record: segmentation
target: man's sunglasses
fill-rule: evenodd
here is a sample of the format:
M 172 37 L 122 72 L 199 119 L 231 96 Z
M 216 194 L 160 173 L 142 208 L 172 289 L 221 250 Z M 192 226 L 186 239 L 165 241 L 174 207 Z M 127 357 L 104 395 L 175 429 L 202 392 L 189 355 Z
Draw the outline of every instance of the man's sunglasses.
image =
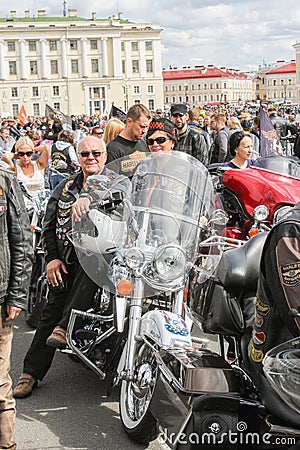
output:
M 175 113 L 171 115 L 176 118 L 177 117 L 182 117 L 185 115 L 182 113 Z
M 24 157 L 26 155 L 29 157 L 33 155 L 33 152 L 31 151 L 27 152 L 23 152 L 22 151 L 18 152 L 18 155 L 22 157 Z
M 162 144 L 169 140 L 168 138 L 161 136 L 163 137 L 158 137 L 154 139 L 151 138 L 147 139 L 147 144 L 151 146 L 156 142 L 158 144 Z
M 90 157 L 89 156 L 91 153 L 94 158 L 98 158 L 102 156 L 102 155 L 106 153 L 107 152 L 95 151 L 84 151 L 80 153 L 79 154 L 84 158 Z
M 101 132 L 94 132 L 91 134 L 96 135 L 103 135 L 103 131 L 99 131 Z

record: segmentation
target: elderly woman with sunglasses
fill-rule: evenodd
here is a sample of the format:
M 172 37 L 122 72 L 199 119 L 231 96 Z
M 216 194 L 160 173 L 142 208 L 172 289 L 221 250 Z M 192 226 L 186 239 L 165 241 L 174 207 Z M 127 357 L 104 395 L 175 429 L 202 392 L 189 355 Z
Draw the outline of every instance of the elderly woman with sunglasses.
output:
M 50 150 L 48 146 L 43 146 L 38 160 L 33 162 L 32 157 L 35 151 L 34 145 L 32 141 L 28 136 L 23 136 L 15 143 L 15 153 L 6 154 L 2 158 L 16 174 L 18 179 L 23 183 L 33 198 L 37 200 L 38 192 L 45 189 L 44 178 L 44 170 L 48 162 L 50 154 Z M 30 207 L 31 205 L 27 202 L 26 206 Z
M 161 151 L 166 152 L 172 150 L 177 142 L 175 125 L 167 118 L 153 118 L 149 125 L 147 134 L 146 139 L 147 144 L 149 148 L 150 152 L 156 152 Z

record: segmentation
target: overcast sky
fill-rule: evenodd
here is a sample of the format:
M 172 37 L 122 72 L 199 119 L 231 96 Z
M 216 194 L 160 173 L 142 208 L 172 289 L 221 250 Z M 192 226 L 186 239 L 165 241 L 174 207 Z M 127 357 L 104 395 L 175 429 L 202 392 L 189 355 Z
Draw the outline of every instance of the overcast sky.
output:
M 104 2 L 97 0 L 67 0 L 66 8 L 76 8 L 78 16 L 90 18 L 92 12 L 96 12 L 98 18 L 106 18 L 112 14 L 123 13 L 123 18 L 138 22 L 150 22 L 159 23 L 163 31 L 161 35 L 163 67 L 175 66 L 179 67 L 211 64 L 244 70 L 249 70 L 265 63 L 270 63 L 285 59 L 288 62 L 296 57 L 293 45 L 300 40 L 300 0 L 226 0 L 222 2 L 218 0 L 111 0 Z M 11 3 L 0 1 L 0 17 L 8 17 L 10 9 L 16 9 L 17 16 L 24 17 L 24 9 L 29 9 L 31 14 L 37 14 L 37 9 L 45 9 L 48 16 L 62 15 L 63 7 L 63 0 L 12 0 Z

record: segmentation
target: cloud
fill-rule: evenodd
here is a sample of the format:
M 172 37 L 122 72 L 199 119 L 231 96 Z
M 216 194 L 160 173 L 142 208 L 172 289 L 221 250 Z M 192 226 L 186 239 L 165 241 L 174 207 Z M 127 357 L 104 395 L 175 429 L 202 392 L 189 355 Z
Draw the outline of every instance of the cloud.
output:
M 91 0 L 86 4 L 80 0 L 68 0 L 66 9 L 73 8 L 77 10 L 79 16 L 90 18 L 94 10 L 99 18 L 104 18 L 122 11 L 125 19 L 140 22 L 159 23 L 163 31 L 161 35 L 162 43 L 162 58 L 164 67 L 200 64 L 214 64 L 218 66 L 236 67 L 243 70 L 261 64 L 263 59 L 267 62 L 274 62 L 279 59 L 291 60 L 295 58 L 295 52 L 292 46 L 300 39 L 300 4 L 294 0 L 226 0 L 165 0 L 155 0 L 144 2 L 137 0 L 115 0 L 100 4 L 98 0 Z M 45 6 L 44 0 L 14 0 L 13 9 L 17 9 L 17 15 L 23 16 L 25 8 L 36 14 L 38 9 L 46 9 L 48 16 L 62 15 L 63 1 L 49 0 Z M 2 3 L 0 11 L 0 17 L 9 16 L 9 9 L 4 9 Z

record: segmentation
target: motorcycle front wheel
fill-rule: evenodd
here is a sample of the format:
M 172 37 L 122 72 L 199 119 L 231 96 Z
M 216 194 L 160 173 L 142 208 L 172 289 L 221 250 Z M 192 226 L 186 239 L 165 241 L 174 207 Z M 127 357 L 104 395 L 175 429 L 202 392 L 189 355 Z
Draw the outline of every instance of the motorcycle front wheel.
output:
M 158 436 L 158 425 L 157 421 L 152 414 L 149 408 L 156 384 L 157 372 L 157 364 L 153 352 L 143 343 L 138 350 L 136 355 L 134 369 L 134 375 L 132 381 L 123 380 L 121 384 L 120 397 L 119 404 L 121 421 L 127 435 L 135 442 L 139 444 L 147 444 Z

